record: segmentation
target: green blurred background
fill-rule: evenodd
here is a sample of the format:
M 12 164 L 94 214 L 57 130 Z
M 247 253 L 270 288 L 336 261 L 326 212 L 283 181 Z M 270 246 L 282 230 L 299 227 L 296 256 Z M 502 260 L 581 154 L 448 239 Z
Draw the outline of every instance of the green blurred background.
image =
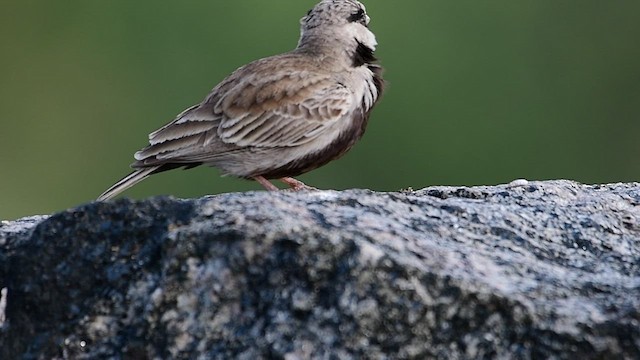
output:
M 318 188 L 366 188 L 386 190 L 434 185 L 468 185 L 505 183 L 517 178 L 538 179 L 568 178 L 591 184 L 640 180 L 640 26 L 638 1 L 538 0 L 521 1 L 429 0 L 381 1 L 365 0 L 379 44 L 378 53 L 391 86 L 373 115 L 366 136 L 346 157 L 300 178 Z M 62 1 L 28 0 L 4 2 L 0 8 L 0 220 L 53 212 L 90 201 L 128 172 L 133 152 L 146 145 L 146 134 L 169 121 L 185 108 L 200 101 L 212 87 L 235 68 L 257 58 L 286 51 L 295 46 L 299 32 L 298 19 L 316 3 L 310 0 L 173 1 L 129 0 L 74 0 Z M 256 183 L 230 178 L 220 178 L 214 169 L 200 168 L 187 171 L 174 171 L 151 177 L 125 194 L 135 198 L 164 194 L 187 197 L 260 188 Z

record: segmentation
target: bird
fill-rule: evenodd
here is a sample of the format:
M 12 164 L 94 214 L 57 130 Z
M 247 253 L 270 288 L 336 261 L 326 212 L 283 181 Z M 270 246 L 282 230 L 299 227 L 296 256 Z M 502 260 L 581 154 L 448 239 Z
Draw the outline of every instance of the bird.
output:
M 269 180 L 278 179 L 295 191 L 313 188 L 294 178 L 341 157 L 363 136 L 373 107 L 377 104 L 384 90 L 383 69 L 374 54 L 377 44 L 376 38 L 369 28 L 370 19 L 363 4 L 355 0 L 321 0 L 300 21 L 300 36 L 297 46 L 291 51 L 257 60 L 239 68 L 223 80 L 198 104 L 184 110 L 174 120 L 148 135 L 149 145 L 134 153 L 133 172 L 121 179 L 99 196 L 98 200 L 111 199 L 151 175 L 177 168 L 189 169 L 202 165 L 217 168 L 223 174 L 256 181 L 269 191 L 280 190 Z

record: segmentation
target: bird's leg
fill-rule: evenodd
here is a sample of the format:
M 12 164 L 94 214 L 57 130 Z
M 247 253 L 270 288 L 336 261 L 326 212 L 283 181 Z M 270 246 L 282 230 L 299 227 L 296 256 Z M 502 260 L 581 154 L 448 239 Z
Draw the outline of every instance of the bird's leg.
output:
M 271 191 L 278 191 L 279 189 L 269 181 L 265 178 L 261 176 L 256 176 L 252 178 L 262 185 L 266 190 Z
M 293 191 L 312 190 L 317 190 L 316 188 L 309 186 L 308 186 L 302 182 L 291 177 L 283 177 L 285 178 L 280 178 L 280 180 L 289 186 Z

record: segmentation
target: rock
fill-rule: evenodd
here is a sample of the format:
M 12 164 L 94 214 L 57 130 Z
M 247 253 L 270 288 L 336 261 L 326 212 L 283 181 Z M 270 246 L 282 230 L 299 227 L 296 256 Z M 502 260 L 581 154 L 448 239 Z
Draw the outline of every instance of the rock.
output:
M 408 358 L 589 359 L 640 358 L 640 184 L 583 185 L 567 181 L 531 182 L 520 180 L 508 185 L 480 187 L 432 187 L 417 191 L 381 193 L 364 190 L 227 194 L 191 200 L 158 197 L 142 201 L 122 200 L 92 203 L 48 217 L 4 222 L 0 228 L 0 289 L 4 288 L 6 306 L 0 332 L 0 358 L 234 359 L 375 359 Z

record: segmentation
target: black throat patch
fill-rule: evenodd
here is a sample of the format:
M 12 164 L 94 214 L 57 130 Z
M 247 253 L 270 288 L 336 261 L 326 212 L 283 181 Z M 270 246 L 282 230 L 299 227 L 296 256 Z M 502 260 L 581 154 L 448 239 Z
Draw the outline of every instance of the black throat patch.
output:
M 354 53 L 353 58 L 353 67 L 357 67 L 375 62 L 377 60 L 374 55 L 374 50 L 360 42 L 360 41 L 356 40 L 358 45 Z

